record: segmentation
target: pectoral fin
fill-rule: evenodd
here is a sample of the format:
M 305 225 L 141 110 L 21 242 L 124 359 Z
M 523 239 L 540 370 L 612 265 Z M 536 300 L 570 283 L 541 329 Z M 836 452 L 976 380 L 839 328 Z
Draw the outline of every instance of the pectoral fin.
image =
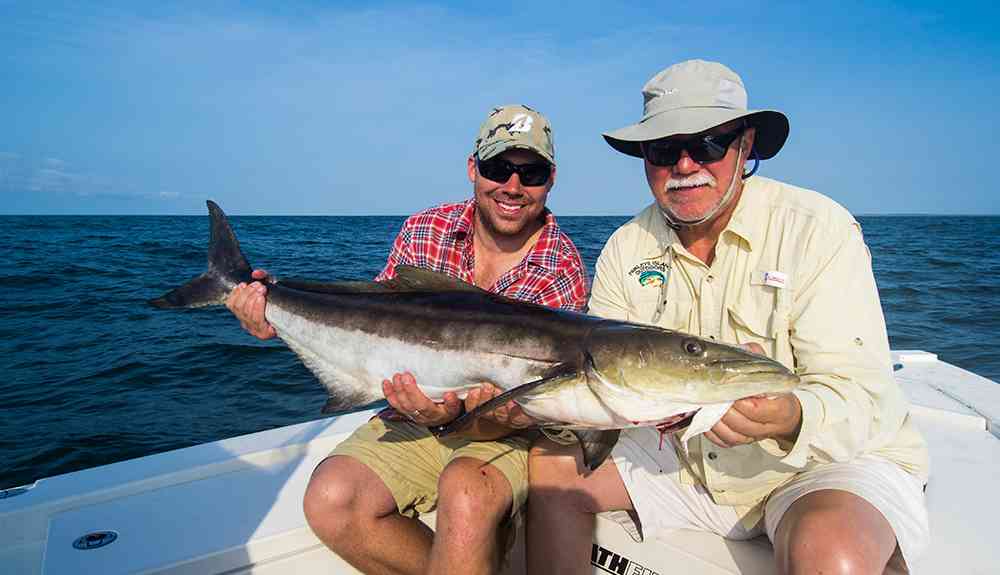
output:
M 546 386 L 558 384 L 567 377 L 574 377 L 578 374 L 576 367 L 570 364 L 560 363 L 553 367 L 546 376 L 534 381 L 529 382 L 513 388 L 479 405 L 471 411 L 465 413 L 448 424 L 432 429 L 433 433 L 440 437 L 448 435 L 460 430 L 476 418 L 489 413 L 507 403 L 529 392 L 539 393 L 544 391 Z
M 618 429 L 612 430 L 571 430 L 579 441 L 583 454 L 584 463 L 590 471 L 594 471 L 607 459 L 618 440 L 622 430 Z

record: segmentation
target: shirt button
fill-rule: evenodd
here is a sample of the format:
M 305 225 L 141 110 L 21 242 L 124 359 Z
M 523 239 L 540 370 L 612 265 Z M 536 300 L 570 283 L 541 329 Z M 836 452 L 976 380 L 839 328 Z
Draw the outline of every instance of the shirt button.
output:
M 714 277 L 713 275 L 709 275 L 706 277 L 706 281 L 709 283 L 711 283 L 713 281 Z
M 717 453 L 713 452 L 709 452 L 708 455 L 707 455 L 710 460 L 716 460 L 718 456 Z
M 717 338 L 713 335 L 708 335 L 709 339 L 714 340 Z

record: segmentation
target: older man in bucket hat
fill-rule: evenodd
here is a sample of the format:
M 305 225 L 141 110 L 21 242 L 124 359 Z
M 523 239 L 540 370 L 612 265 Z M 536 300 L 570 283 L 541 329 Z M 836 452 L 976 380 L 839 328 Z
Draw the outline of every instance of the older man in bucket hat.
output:
M 584 476 L 579 447 L 546 439 L 531 450 L 528 526 L 529 566 L 537 573 L 579 573 L 587 570 L 595 513 L 607 512 L 637 539 L 664 537 L 676 529 L 706 530 L 731 539 L 748 539 L 765 533 L 773 543 L 779 573 L 882 573 L 889 561 L 903 567 L 914 562 L 929 542 L 927 515 L 922 492 L 929 471 L 926 445 L 908 416 L 908 403 L 893 378 L 886 332 L 868 252 L 858 224 L 845 209 L 820 194 L 753 175 L 758 161 L 776 155 L 786 140 L 789 122 L 781 112 L 749 109 L 741 78 L 721 64 L 695 60 L 674 65 L 653 77 L 644 88 L 645 110 L 641 122 L 603 136 L 614 149 L 641 159 L 655 202 L 612 235 L 598 259 L 589 312 L 608 318 L 648 323 L 746 347 L 776 359 L 800 373 L 803 383 L 793 394 L 738 400 L 709 431 L 683 443 L 673 434 L 665 443 L 655 429 L 625 430 L 606 464 Z M 753 170 L 745 172 L 747 159 L 754 159 Z

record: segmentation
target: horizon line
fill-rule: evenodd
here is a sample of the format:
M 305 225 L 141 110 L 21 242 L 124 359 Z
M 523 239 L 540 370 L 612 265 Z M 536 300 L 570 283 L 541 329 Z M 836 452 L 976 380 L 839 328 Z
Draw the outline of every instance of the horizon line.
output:
M 0 213 L 0 217 L 205 217 L 206 214 L 172 213 L 135 213 L 131 214 L 117 213 Z M 227 217 L 409 217 L 416 212 L 393 214 L 389 213 L 377 214 L 338 214 L 334 213 L 318 214 L 301 214 L 287 213 L 263 214 L 257 213 L 251 214 L 227 213 Z M 938 213 L 916 212 L 887 212 L 885 213 L 863 213 L 851 214 L 857 217 L 1000 217 L 1000 212 L 992 213 Z M 578 217 L 634 217 L 637 213 L 609 214 L 564 214 L 556 215 L 557 218 Z

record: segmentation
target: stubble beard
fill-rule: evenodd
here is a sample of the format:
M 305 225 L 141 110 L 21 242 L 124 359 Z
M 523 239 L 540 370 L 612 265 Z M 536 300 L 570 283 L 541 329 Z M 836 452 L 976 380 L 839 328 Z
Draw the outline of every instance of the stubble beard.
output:
M 493 211 L 489 211 L 481 207 L 477 211 L 477 217 L 485 230 L 490 234 L 502 237 L 515 237 L 521 234 L 527 227 L 531 219 L 523 219 L 515 221 L 509 220 L 504 220 L 497 216 Z M 506 226 L 504 224 L 509 222 L 510 225 Z M 491 197 L 488 201 L 493 201 Z

